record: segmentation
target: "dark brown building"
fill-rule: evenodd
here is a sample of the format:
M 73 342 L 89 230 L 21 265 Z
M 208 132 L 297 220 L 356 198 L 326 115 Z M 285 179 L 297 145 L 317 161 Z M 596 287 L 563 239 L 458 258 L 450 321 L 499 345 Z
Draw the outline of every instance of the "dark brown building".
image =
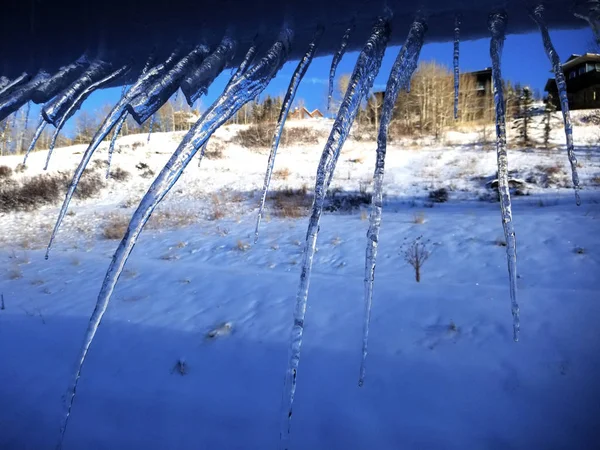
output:
M 600 54 L 587 53 L 583 55 L 572 55 L 563 65 L 563 71 L 565 75 L 567 86 L 567 92 L 570 109 L 574 110 L 581 109 L 591 109 L 600 108 Z M 554 78 L 548 80 L 545 87 L 545 91 L 551 96 L 551 100 L 556 107 L 560 110 L 560 105 L 556 83 Z

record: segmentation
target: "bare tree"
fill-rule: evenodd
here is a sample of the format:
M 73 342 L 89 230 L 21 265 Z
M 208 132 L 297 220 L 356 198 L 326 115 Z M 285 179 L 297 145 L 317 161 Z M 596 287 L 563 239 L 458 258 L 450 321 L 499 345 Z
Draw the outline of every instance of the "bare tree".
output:
M 409 263 L 414 268 L 416 281 L 420 283 L 421 275 L 421 269 L 423 265 L 428 259 L 431 253 L 427 248 L 428 241 L 425 242 L 421 240 L 423 236 L 419 236 L 413 241 L 405 246 L 404 253 L 405 261 Z

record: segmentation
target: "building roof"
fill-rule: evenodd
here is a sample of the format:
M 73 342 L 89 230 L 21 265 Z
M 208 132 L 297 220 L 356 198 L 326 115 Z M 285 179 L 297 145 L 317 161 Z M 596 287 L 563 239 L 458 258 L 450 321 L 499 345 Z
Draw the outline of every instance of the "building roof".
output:
M 590 53 L 586 53 L 582 55 L 572 54 L 563 65 L 563 70 L 567 70 L 582 63 L 589 62 L 600 62 L 600 54 Z

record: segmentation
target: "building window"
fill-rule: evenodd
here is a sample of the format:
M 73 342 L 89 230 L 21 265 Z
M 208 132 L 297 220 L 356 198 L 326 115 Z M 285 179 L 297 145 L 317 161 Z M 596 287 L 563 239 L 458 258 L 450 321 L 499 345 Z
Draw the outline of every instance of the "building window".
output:
M 578 71 L 579 75 L 581 75 L 585 73 L 586 69 L 586 67 L 585 66 L 581 66 Z
M 569 73 L 569 79 L 572 79 L 576 77 L 577 73 L 575 70 L 574 70 Z
M 600 63 L 596 63 L 595 66 L 595 70 L 598 72 L 600 72 Z
M 593 63 L 587 63 L 586 66 L 586 72 L 591 72 L 595 70 L 595 67 Z

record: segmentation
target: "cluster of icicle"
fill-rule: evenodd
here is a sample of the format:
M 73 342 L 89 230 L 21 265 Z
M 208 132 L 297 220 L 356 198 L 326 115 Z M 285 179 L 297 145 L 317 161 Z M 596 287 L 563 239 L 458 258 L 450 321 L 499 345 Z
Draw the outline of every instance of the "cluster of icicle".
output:
M 196 153 L 202 158 L 211 135 L 243 106 L 262 92 L 277 73 L 288 57 L 293 39 L 293 30 L 284 27 L 275 42 L 255 61 L 260 39 L 256 38 L 222 93 L 187 134 L 145 194 L 133 216 L 109 266 L 87 329 L 74 376 L 68 388 L 58 447 L 62 444 L 85 359 L 127 260 L 145 224 L 156 207 L 173 186 Z M 318 166 L 311 214 L 309 220 L 291 333 L 288 365 L 285 373 L 281 412 L 280 447 L 286 450 L 289 445 L 290 429 L 307 305 L 311 271 L 325 199 L 343 146 L 362 102 L 366 99 L 377 75 L 391 34 L 392 12 L 387 11 L 375 21 L 371 32 L 359 55 Z M 164 62 L 156 63 L 152 54 L 134 83 L 123 88 L 121 97 L 99 128 L 85 152 L 69 186 L 46 252 L 47 258 L 69 204 L 86 167 L 95 151 L 109 133 L 113 132 L 108 155 L 109 169 L 116 138 L 128 115 L 140 124 L 151 118 L 180 88 L 190 106 L 205 93 L 215 79 L 232 62 L 238 43 L 227 34 L 214 51 L 201 44 L 188 51 L 178 46 Z M 46 125 L 51 123 L 55 128 L 46 168 L 59 132 L 93 91 L 117 83 L 126 75 L 131 79 L 131 65 L 117 66 L 84 56 L 52 75 L 42 71 L 34 76 L 25 73 L 12 80 L 0 76 L 0 121 L 30 102 L 43 103 L 39 124 L 25 157 L 25 161 Z M 427 31 L 427 17 L 418 13 L 393 65 L 387 82 L 377 139 L 375 172 L 365 259 L 363 340 L 358 386 L 364 384 L 376 261 L 383 206 L 383 183 L 388 131 L 400 90 L 408 90 Z M 508 181 L 505 112 L 501 74 L 501 57 L 507 21 L 507 15 L 500 11 L 489 15 L 490 47 L 496 117 L 496 140 L 501 217 L 506 240 L 514 339 L 519 339 L 519 309 L 517 301 L 516 243 Z M 282 131 L 298 88 L 317 50 L 324 28 L 319 26 L 293 74 L 282 104 L 269 155 L 255 231 L 256 242 Z M 556 77 L 563 115 L 567 146 L 577 204 L 581 203 L 565 81 L 559 57 L 552 44 L 544 19 L 544 7 L 539 5 L 528 12 L 540 29 L 544 47 Z M 454 25 L 454 57 L 455 119 L 459 116 L 458 104 L 460 84 L 459 53 L 461 17 L 457 14 Z M 353 23 L 348 26 L 331 64 L 328 94 L 328 110 L 331 106 L 335 72 L 355 28 Z M 597 10 L 593 10 L 587 21 L 597 23 Z

